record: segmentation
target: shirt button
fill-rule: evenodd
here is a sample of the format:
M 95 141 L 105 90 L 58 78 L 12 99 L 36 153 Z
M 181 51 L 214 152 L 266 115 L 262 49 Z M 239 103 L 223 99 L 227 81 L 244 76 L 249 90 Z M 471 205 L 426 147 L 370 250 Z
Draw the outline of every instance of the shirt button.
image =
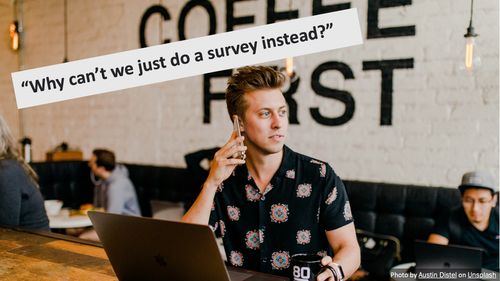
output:
M 262 196 L 261 199 L 263 201 L 265 201 L 265 196 Z

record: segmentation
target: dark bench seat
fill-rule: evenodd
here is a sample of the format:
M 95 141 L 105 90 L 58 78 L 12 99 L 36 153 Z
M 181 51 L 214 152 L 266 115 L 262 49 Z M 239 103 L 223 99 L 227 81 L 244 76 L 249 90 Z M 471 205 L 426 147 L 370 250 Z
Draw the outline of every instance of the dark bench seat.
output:
M 357 228 L 376 233 L 391 235 L 400 239 L 402 252 L 402 262 L 413 261 L 413 240 L 418 239 L 426 239 L 432 228 L 435 220 L 440 213 L 460 204 L 460 195 L 457 189 L 365 182 L 344 180 L 348 194 L 355 222 Z M 129 171 L 130 177 L 135 186 L 143 216 L 151 216 L 150 200 L 157 200 L 183 202 L 190 200 L 197 194 L 199 187 L 194 185 L 195 180 L 188 170 L 183 168 L 130 164 L 125 164 Z M 90 171 L 85 161 L 76 161 L 74 162 L 48 162 L 32 163 L 32 166 L 39 175 L 41 192 L 46 199 L 59 199 L 64 201 L 65 207 L 78 208 L 81 204 L 92 202 L 93 194 L 93 188 L 89 175 Z
M 346 186 L 356 227 L 370 232 L 394 236 L 401 241 L 401 262 L 407 262 L 414 261 L 413 244 L 416 239 L 426 240 L 434 225 L 435 220 L 442 212 L 460 205 L 460 195 L 459 190 L 441 187 L 429 187 L 353 181 L 344 181 Z

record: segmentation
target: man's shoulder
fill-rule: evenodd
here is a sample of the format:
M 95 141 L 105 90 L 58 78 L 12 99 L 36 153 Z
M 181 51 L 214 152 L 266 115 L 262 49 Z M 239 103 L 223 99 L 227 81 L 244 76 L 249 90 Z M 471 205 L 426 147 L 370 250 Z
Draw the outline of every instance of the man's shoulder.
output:
M 327 164 L 327 162 L 325 161 L 320 160 L 310 156 L 297 152 L 293 150 L 287 146 L 285 146 L 286 152 L 288 154 L 293 158 L 295 157 L 298 161 L 305 163 L 318 164 Z
M 111 181 L 109 183 L 110 186 L 116 185 L 117 186 L 133 186 L 133 184 L 129 177 L 127 176 L 120 176 L 115 178 Z
M 317 168 L 318 166 L 320 167 L 324 167 L 327 169 L 332 169 L 328 162 L 319 159 L 300 153 L 296 152 L 291 149 L 287 147 L 287 149 L 291 156 L 296 159 L 298 163 L 299 163 L 305 167 L 312 167 Z
M 14 171 L 16 172 L 23 171 L 23 169 L 21 165 L 17 160 L 13 159 L 4 159 L 0 160 L 0 167 L 2 170 L 11 172 Z
M 1 179 L 5 182 L 10 182 L 14 181 L 20 183 L 18 182 L 23 182 L 29 177 L 19 161 L 14 159 L 2 159 L 4 160 L 0 160 L 0 174 L 3 174 L 0 178 Z
M 133 184 L 129 177 L 129 175 L 128 170 L 125 165 L 121 164 L 117 165 L 113 171 L 111 176 L 108 180 L 109 184 L 112 185 L 129 185 L 133 186 Z

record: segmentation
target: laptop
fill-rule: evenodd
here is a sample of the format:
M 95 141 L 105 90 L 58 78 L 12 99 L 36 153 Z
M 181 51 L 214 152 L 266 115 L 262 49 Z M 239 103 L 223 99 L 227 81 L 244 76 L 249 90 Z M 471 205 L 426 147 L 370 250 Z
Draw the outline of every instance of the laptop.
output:
M 455 245 L 443 245 L 428 243 L 424 241 L 415 241 L 415 269 L 417 273 L 422 272 L 481 272 L 483 250 L 479 248 Z
M 88 214 L 101 241 L 116 275 L 120 281 L 137 280 L 180 280 L 184 281 L 217 280 L 225 281 L 256 280 L 276 281 L 289 279 L 276 276 L 239 269 L 226 268 L 219 251 L 213 231 L 206 225 L 192 224 L 147 218 L 89 211 Z

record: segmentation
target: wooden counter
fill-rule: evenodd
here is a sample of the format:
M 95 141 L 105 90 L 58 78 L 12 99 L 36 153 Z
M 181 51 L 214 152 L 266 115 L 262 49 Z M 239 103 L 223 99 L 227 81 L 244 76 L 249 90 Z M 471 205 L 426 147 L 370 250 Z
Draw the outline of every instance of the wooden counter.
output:
M 50 233 L 34 232 L 28 232 L 20 230 L 5 228 L 0 228 L 0 280 L 38 280 L 42 281 L 65 280 L 118 280 L 115 275 L 104 250 L 98 243 L 91 243 L 64 235 Z
M 62 280 L 66 281 L 111 280 L 118 280 L 114 272 L 105 252 L 100 243 L 91 242 L 65 235 L 48 232 L 28 231 L 0 226 L 0 280 L 15 281 L 27 280 L 46 281 Z M 260 273 L 250 279 L 257 280 L 279 281 L 288 280 L 288 278 Z M 252 271 L 241 269 L 234 269 L 243 273 L 252 273 Z

